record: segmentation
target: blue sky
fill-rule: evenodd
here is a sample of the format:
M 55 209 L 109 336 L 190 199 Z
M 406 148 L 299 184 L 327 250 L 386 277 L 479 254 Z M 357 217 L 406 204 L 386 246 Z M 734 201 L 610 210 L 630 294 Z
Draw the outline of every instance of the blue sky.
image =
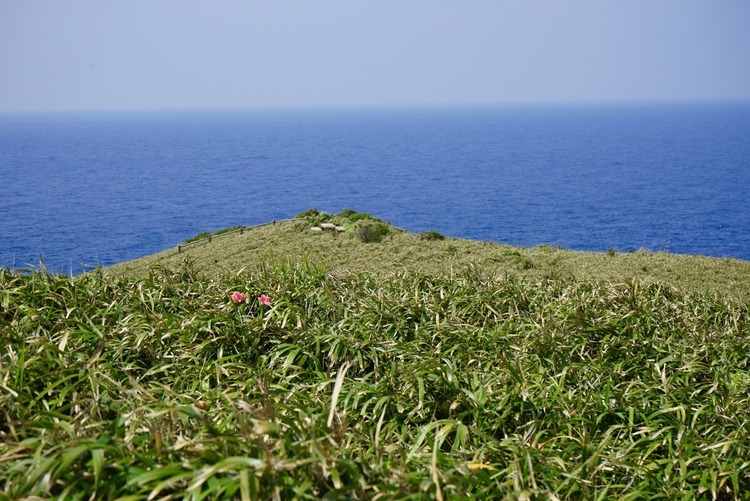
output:
M 0 112 L 288 107 L 438 105 L 491 104 L 539 102 L 583 102 L 750 99 L 750 1 L 746 0 L 436 0 L 211 0 L 68 0 L 64 1 L 0 0 Z

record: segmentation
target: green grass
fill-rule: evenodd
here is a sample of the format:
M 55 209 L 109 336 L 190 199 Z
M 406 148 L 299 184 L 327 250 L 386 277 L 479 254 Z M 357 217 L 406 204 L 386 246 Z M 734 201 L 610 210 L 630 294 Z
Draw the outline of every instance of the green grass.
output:
M 750 262 L 732 259 L 672 254 L 645 250 L 621 253 L 580 252 L 543 245 L 531 248 L 512 247 L 508 245 L 452 238 L 424 237 L 436 232 L 425 232 L 421 235 L 394 228 L 377 243 L 363 243 L 357 235 L 363 227 L 382 222 L 378 219 L 347 210 L 335 216 L 311 210 L 299 215 L 312 214 L 313 220 L 302 220 L 268 225 L 214 238 L 210 244 L 205 240 L 184 249 L 179 253 L 177 248 L 108 268 L 105 272 L 119 276 L 145 276 L 152 266 L 178 267 L 187 255 L 200 272 L 214 277 L 244 269 L 251 270 L 267 262 L 281 260 L 296 265 L 308 260 L 336 273 L 367 273 L 379 276 L 408 272 L 432 276 L 449 276 L 471 268 L 479 268 L 486 274 L 499 277 L 514 276 L 532 281 L 546 280 L 581 281 L 600 283 L 624 283 L 632 279 L 646 284 L 664 283 L 686 292 L 706 292 L 722 297 L 750 300 Z M 348 229 L 342 233 L 327 231 L 318 233 L 310 231 L 310 227 L 322 221 L 330 222 Z
M 427 241 L 395 229 L 379 243 L 360 243 L 355 232 L 370 219 L 336 221 L 349 225 L 343 234 L 310 232 L 300 221 L 219 237 L 180 256 L 171 251 L 144 260 L 76 277 L 0 272 L 0 498 L 109 499 L 694 499 L 750 499 L 750 303 L 745 295 L 708 279 L 728 267 L 744 270 L 742 262 L 653 254 L 576 253 L 546 247 L 523 249 L 452 239 Z M 670 284 L 662 267 L 686 270 L 708 262 L 704 279 Z M 246 293 L 249 302 L 236 304 L 229 297 L 234 290 Z M 640 277 L 618 279 L 643 266 L 653 270 Z M 257 302 L 262 293 L 272 297 L 270 308 Z

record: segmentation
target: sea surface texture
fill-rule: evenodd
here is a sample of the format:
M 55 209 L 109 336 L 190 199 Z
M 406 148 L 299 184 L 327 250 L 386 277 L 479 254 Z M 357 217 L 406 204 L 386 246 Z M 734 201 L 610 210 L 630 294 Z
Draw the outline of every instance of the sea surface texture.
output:
M 0 267 L 29 268 L 42 260 L 51 271 L 77 274 L 96 265 L 105 266 L 158 252 L 203 232 L 288 218 L 310 208 L 335 213 L 347 208 L 369 213 L 414 232 L 433 230 L 449 236 L 526 246 L 547 245 L 594 251 L 645 249 L 750 260 L 750 103 L 680 104 L 300 111 L 190 112 L 0 116 Z

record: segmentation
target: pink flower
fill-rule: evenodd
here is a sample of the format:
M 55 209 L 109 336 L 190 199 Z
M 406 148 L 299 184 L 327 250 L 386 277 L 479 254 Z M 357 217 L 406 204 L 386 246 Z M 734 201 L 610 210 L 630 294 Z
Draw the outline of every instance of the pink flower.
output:
M 271 305 L 271 298 L 265 294 L 261 294 L 258 299 L 261 305 Z
M 246 300 L 246 295 L 242 292 L 236 291 L 231 294 L 231 300 L 235 303 L 245 302 Z

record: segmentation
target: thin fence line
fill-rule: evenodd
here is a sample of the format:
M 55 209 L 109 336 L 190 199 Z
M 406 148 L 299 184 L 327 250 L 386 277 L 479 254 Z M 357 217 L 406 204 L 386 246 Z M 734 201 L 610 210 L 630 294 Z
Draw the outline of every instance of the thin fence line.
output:
M 177 246 L 178 254 L 181 254 L 184 248 L 199 243 L 211 243 L 214 238 L 216 238 L 237 233 L 241 234 L 245 231 L 264 226 L 271 225 L 278 223 L 307 220 L 307 216 L 304 217 L 279 220 L 276 220 L 251 226 L 241 226 L 235 229 L 217 234 L 213 234 L 203 238 L 183 243 Z

